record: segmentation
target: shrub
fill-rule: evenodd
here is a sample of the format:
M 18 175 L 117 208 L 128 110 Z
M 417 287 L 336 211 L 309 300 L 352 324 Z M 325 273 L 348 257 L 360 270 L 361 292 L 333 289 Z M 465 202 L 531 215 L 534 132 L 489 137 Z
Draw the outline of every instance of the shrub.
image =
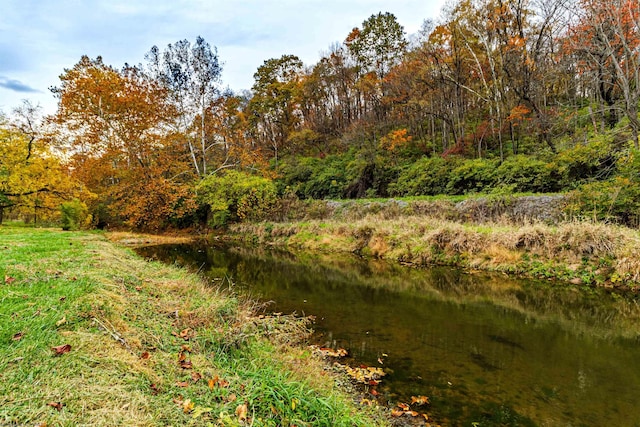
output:
M 584 185 L 570 194 L 567 210 L 573 215 L 600 220 L 614 222 L 637 227 L 640 223 L 640 182 L 619 176 L 607 181 L 593 183 Z
M 546 162 L 522 155 L 516 155 L 505 160 L 495 171 L 494 177 L 496 186 L 510 188 L 512 192 L 553 192 L 558 190 L 557 175 L 553 167 Z
M 392 196 L 409 196 L 445 194 L 451 170 L 460 163 L 455 160 L 438 157 L 425 158 L 417 161 L 405 168 L 400 172 L 396 182 L 389 185 L 388 193 Z
M 467 160 L 451 171 L 450 179 L 447 185 L 447 194 L 462 194 L 482 192 L 484 190 L 493 186 L 496 180 L 496 170 L 499 165 L 499 160 L 487 159 L 475 159 L 471 160 Z
M 210 225 L 216 227 L 225 226 L 229 221 L 252 220 L 259 220 L 265 218 L 276 201 L 276 189 L 274 184 L 270 179 L 235 170 L 229 170 L 219 175 L 210 175 L 203 179 L 196 187 L 199 202 L 207 206 L 210 211 Z
M 91 218 L 88 212 L 87 206 L 82 202 L 76 199 L 62 203 L 60 206 L 62 229 L 66 231 L 75 230 L 87 227 L 91 222 Z

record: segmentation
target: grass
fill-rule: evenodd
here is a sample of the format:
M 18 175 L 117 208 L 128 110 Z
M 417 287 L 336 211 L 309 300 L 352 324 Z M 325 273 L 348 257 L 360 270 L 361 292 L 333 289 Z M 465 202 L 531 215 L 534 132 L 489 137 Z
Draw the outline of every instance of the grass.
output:
M 354 404 L 351 397 L 335 387 L 336 377 L 305 349 L 292 343 L 304 336 L 306 329 L 300 320 L 287 317 L 255 317 L 251 301 L 216 290 L 188 272 L 158 263 L 144 261 L 125 248 L 110 242 L 100 233 L 70 232 L 2 225 L 0 231 L 0 425 L 79 426 L 241 425 L 272 426 L 288 425 L 329 426 L 383 425 L 385 421 L 375 410 Z M 53 348 L 70 345 L 70 351 L 57 355 Z
M 231 233 L 241 239 L 249 239 L 256 242 L 289 246 L 301 249 L 331 252 L 350 252 L 422 266 L 433 265 L 449 265 L 467 268 L 503 272 L 581 284 L 638 289 L 640 285 L 640 236 L 638 231 L 619 226 L 583 221 L 569 221 L 552 225 L 541 223 L 516 224 L 505 221 L 482 223 L 455 221 L 422 214 L 405 214 L 391 218 L 382 212 L 357 219 L 335 218 L 322 220 L 322 226 L 316 221 L 280 223 L 270 224 L 270 233 L 264 233 L 262 223 L 238 224 L 231 227 Z

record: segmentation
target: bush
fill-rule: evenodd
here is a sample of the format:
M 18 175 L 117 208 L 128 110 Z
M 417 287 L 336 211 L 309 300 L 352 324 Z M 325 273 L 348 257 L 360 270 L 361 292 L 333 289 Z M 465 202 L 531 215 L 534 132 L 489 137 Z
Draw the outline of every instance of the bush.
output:
M 496 169 L 494 178 L 496 187 L 508 187 L 514 192 L 530 192 L 539 193 L 554 192 L 558 190 L 557 174 L 552 165 L 540 160 L 535 159 L 524 155 L 517 155 L 507 159 Z
M 496 170 L 499 165 L 499 160 L 487 159 L 474 159 L 464 161 L 461 165 L 452 170 L 450 175 L 450 179 L 447 185 L 447 193 L 454 195 L 482 192 L 494 186 L 496 181 Z
M 91 222 L 91 218 L 88 212 L 88 208 L 84 203 L 76 199 L 62 203 L 60 207 L 62 229 L 66 231 L 75 230 L 87 227 Z
M 219 175 L 210 175 L 203 179 L 196 187 L 199 202 L 207 206 L 211 213 L 209 222 L 211 226 L 216 227 L 225 226 L 228 222 L 244 220 L 259 220 L 265 218 L 276 201 L 276 189 L 274 184 L 270 179 L 234 170 L 229 170 Z
M 399 175 L 396 182 L 389 185 L 388 193 L 392 196 L 408 196 L 431 195 L 445 194 L 449 180 L 451 171 L 458 163 L 456 160 L 439 157 L 432 157 L 430 158 L 423 158 L 410 165 L 402 170 Z
M 640 224 L 640 182 L 619 176 L 607 181 L 593 183 L 584 185 L 570 194 L 567 210 L 573 215 L 598 220 L 613 222 L 636 227 Z

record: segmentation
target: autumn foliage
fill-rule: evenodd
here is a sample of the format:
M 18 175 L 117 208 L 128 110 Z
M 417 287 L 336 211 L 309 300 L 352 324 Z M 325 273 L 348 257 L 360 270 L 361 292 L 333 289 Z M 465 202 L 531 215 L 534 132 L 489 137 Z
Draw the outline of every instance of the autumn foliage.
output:
M 61 200 L 71 200 L 69 185 L 75 185 L 97 226 L 126 226 L 150 230 L 204 223 L 212 208 L 196 193 L 201 183 L 223 178 L 228 170 L 274 179 L 278 193 L 302 197 L 359 197 L 504 191 L 564 191 L 595 181 L 608 180 L 616 173 L 616 159 L 625 157 L 631 147 L 638 148 L 640 133 L 640 6 L 631 0 L 580 0 L 569 4 L 563 1 L 457 0 L 444 9 L 437 23 L 427 20 L 416 34 L 408 36 L 393 14 L 381 12 L 370 16 L 327 50 L 315 64 L 305 64 L 291 53 L 268 59 L 255 71 L 252 91 L 238 94 L 222 89 L 222 66 L 215 49 L 199 36 L 193 44 L 184 39 L 160 49 L 154 45 L 145 57 L 147 64 L 118 69 L 86 56 L 60 76 L 60 84 L 52 90 L 59 100 L 58 112 L 47 121 L 46 131 L 37 131 L 27 119 L 1 138 L 20 138 L 22 154 L 4 164 L 18 166 L 17 157 L 31 161 L 25 178 L 38 169 L 59 170 L 58 178 L 48 175 L 46 186 L 26 178 L 19 181 L 3 178 L 0 205 L 13 210 L 52 208 L 52 195 L 65 193 Z M 603 139 L 609 147 L 583 168 L 579 157 L 568 167 L 565 160 L 581 146 L 598 146 Z M 53 161 L 44 153 L 55 148 L 56 168 L 35 165 Z M 521 172 L 540 178 L 514 177 L 514 164 L 523 166 Z M 4 176 L 22 176 L 5 166 Z M 250 216 L 231 214 L 239 220 Z

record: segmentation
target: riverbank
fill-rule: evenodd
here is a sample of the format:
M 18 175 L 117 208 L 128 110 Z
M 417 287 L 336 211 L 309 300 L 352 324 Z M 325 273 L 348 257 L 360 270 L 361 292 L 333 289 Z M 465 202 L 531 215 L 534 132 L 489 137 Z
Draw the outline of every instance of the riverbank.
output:
M 442 209 L 427 209 L 423 212 L 408 209 L 401 210 L 395 202 L 391 207 L 370 210 L 363 214 L 324 215 L 318 219 L 301 218 L 284 222 L 241 223 L 230 227 L 227 237 L 251 243 L 325 252 L 349 252 L 371 257 L 392 260 L 405 264 L 417 266 L 444 265 L 477 270 L 496 271 L 521 276 L 559 280 L 576 285 L 589 285 L 635 291 L 640 287 L 640 235 L 638 231 L 623 227 L 585 221 L 570 221 L 548 222 L 523 219 L 515 221 L 488 216 L 486 220 L 466 220 L 462 216 L 453 221 L 442 214 Z
M 358 405 L 350 396 L 336 388 L 336 378 L 309 350 L 296 346 L 297 341 L 305 336 L 306 328 L 300 321 L 286 316 L 256 316 L 252 302 L 219 290 L 187 271 L 154 262 L 146 262 L 127 249 L 108 241 L 102 233 L 68 232 L 3 225 L 0 229 L 0 339 L 4 344 L 0 349 L 0 423 L 11 425 L 86 425 L 101 426 L 124 425 L 150 426 L 161 425 L 344 425 L 385 425 L 376 409 Z

